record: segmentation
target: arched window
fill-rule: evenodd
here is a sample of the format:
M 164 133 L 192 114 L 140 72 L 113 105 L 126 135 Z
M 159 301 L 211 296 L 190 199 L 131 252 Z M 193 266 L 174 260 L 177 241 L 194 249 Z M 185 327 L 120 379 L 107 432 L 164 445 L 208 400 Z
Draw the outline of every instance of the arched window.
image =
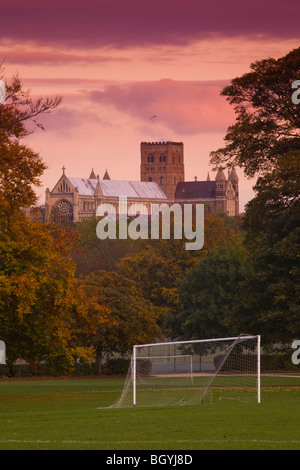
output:
M 57 202 L 57 204 L 52 208 L 51 213 L 51 220 L 54 221 L 65 220 L 69 221 L 73 220 L 73 208 L 72 204 L 68 201 L 64 200 L 61 200 Z

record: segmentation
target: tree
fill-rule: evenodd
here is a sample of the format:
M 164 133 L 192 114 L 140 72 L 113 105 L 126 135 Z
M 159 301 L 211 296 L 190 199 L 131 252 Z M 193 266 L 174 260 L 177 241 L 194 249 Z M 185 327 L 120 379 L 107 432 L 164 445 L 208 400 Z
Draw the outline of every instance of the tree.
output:
M 245 250 L 240 244 L 228 244 L 212 250 L 208 256 L 200 260 L 196 267 L 177 283 L 178 293 L 181 303 L 182 309 L 174 314 L 168 316 L 167 323 L 170 335 L 174 338 L 185 340 L 204 338 L 231 336 L 240 334 L 247 325 L 247 332 L 251 325 L 240 309 L 241 303 L 241 297 L 244 285 L 251 277 L 251 271 Z
M 18 357 L 22 357 L 35 368 L 43 361 L 52 373 L 66 374 L 72 370 L 75 358 L 80 357 L 84 360 L 91 360 L 94 353 L 91 343 L 81 341 L 80 332 L 82 327 L 92 335 L 94 331 L 94 325 L 91 321 L 91 316 L 103 325 L 108 322 L 108 311 L 86 295 L 75 279 L 75 266 L 71 258 L 71 253 L 76 241 L 75 233 L 70 234 L 57 227 L 36 223 L 25 218 L 20 220 L 18 224 L 11 226 L 9 233 L 2 233 L 0 244 L 0 333 L 7 346 L 8 363 L 12 365 Z
M 210 214 L 205 217 L 204 228 L 205 243 L 203 249 L 194 252 L 185 249 L 185 241 L 172 239 L 168 240 L 151 240 L 144 243 L 144 249 L 135 254 L 132 254 L 121 259 L 117 266 L 119 271 L 125 276 L 135 282 L 139 287 L 144 297 L 150 301 L 157 310 L 159 315 L 159 324 L 167 335 L 169 327 L 165 325 L 165 320 L 176 313 L 181 311 L 182 307 L 178 294 L 177 285 L 178 281 L 184 278 L 199 262 L 199 260 L 206 258 L 212 250 L 227 243 L 240 243 L 240 231 L 234 220 L 224 214 Z
M 76 265 L 76 276 L 80 277 L 96 271 L 102 270 L 111 271 L 116 270 L 116 266 L 121 258 L 139 250 L 140 245 L 137 241 L 129 239 L 122 240 L 118 239 L 113 240 L 108 238 L 104 240 L 98 239 L 96 232 L 96 227 L 99 220 L 95 217 L 91 217 L 76 223 L 73 227 L 79 234 L 78 246 L 79 250 L 75 252 L 73 258 Z
M 247 295 L 252 301 L 248 303 L 253 315 L 262 334 L 265 342 L 280 341 L 287 343 L 300 336 L 299 302 L 300 296 L 299 284 L 300 276 L 300 209 L 299 205 L 300 185 L 299 179 L 300 169 L 300 151 L 290 151 L 277 162 L 273 171 L 258 179 L 255 189 L 257 195 L 248 203 L 244 220 L 245 244 L 250 254 L 250 258 L 255 274 L 248 288 Z
M 0 217 L 1 225 L 7 228 L 11 220 L 16 216 L 20 217 L 23 210 L 35 204 L 37 200 L 34 187 L 40 185 L 40 178 L 46 168 L 46 166 L 39 154 L 33 151 L 26 144 L 21 144 L 20 140 L 32 133 L 35 127 L 44 128 L 37 120 L 37 117 L 43 113 L 49 112 L 57 107 L 61 102 L 61 97 L 51 98 L 40 98 L 34 101 L 30 96 L 30 91 L 24 90 L 21 80 L 17 74 L 10 81 L 6 80 L 6 100 L 5 104 L 0 104 Z M 4 74 L 4 70 L 0 66 L 0 78 L 5 79 Z
M 6 103 L 0 106 L 0 337 L 6 344 L 8 359 L 10 366 L 19 356 L 25 359 L 35 368 L 43 360 L 50 371 L 58 373 L 69 373 L 72 369 L 75 358 L 80 357 L 84 360 L 90 360 L 94 352 L 90 343 L 83 342 L 80 333 L 82 325 L 92 337 L 95 326 L 108 322 L 108 311 L 91 298 L 87 298 L 75 279 L 75 267 L 71 255 L 77 241 L 76 232 L 69 233 L 58 227 L 34 222 L 26 216 L 26 210 L 36 202 L 34 187 L 40 185 L 40 178 L 46 167 L 41 156 L 19 141 L 34 130 L 28 126 L 42 127 L 36 119 L 41 114 L 55 109 L 60 104 L 61 98 L 31 100 L 29 92 L 23 90 L 21 80 L 16 75 L 10 82 L 6 81 Z M 2 69 L 0 77 L 4 78 Z M 94 322 L 89 321 L 92 315 Z
M 214 165 L 241 166 L 248 177 L 259 176 L 254 189 L 256 194 L 246 207 L 243 228 L 245 235 L 245 244 L 254 275 L 244 288 L 244 302 L 245 310 L 254 320 L 265 342 L 289 342 L 300 334 L 299 317 L 299 205 L 300 119 L 300 106 L 292 100 L 294 82 L 300 75 L 300 47 L 278 60 L 271 58 L 258 61 L 251 65 L 251 72 L 232 80 L 231 84 L 221 92 L 233 106 L 237 116 L 236 123 L 228 128 L 225 138 L 225 146 L 211 153 L 211 161 Z
M 21 80 L 17 73 L 9 81 L 5 79 L 5 69 L 0 64 L 0 79 L 5 80 L 5 98 L 6 96 L 5 104 L 0 104 L 0 130 L 1 140 L 14 138 L 19 139 L 32 133 L 35 127 L 39 127 L 40 129 L 44 129 L 43 125 L 36 118 L 43 113 L 49 112 L 57 107 L 61 103 L 62 99 L 61 97 L 50 98 L 48 97 L 43 97 L 33 100 L 30 96 L 30 90 L 24 90 Z M 31 129 L 27 126 L 32 125 Z
M 80 284 L 88 296 L 94 296 L 100 305 L 105 305 L 109 311 L 109 322 L 105 325 L 101 324 L 96 333 L 91 339 L 96 352 L 99 373 L 101 368 L 104 353 L 108 355 L 115 353 L 126 354 L 132 350 L 133 345 L 154 342 L 161 337 L 161 331 L 157 324 L 157 314 L 155 309 L 151 303 L 143 297 L 142 293 L 133 281 L 125 278 L 123 275 L 113 272 L 99 271 L 90 274 L 80 279 Z
M 300 106 L 293 103 L 292 98 L 292 85 L 295 80 L 300 77 L 300 47 L 292 51 L 284 57 L 277 59 L 270 58 L 258 61 L 250 65 L 252 71 L 232 80 L 230 85 L 224 88 L 221 93 L 233 107 L 237 116 L 236 123 L 229 127 L 225 139 L 226 146 L 211 153 L 211 162 L 216 167 L 222 165 L 243 167 L 246 175 L 252 177 L 258 174 L 263 174 L 272 170 L 274 165 L 286 152 L 300 149 Z

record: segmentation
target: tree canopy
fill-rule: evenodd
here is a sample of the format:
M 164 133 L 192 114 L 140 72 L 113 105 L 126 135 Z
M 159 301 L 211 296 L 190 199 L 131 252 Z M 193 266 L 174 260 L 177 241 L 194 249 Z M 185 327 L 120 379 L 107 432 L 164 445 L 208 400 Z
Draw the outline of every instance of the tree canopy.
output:
M 225 146 L 211 153 L 211 161 L 214 166 L 238 166 L 243 168 L 247 176 L 251 177 L 271 171 L 276 163 L 288 152 L 300 149 L 300 106 L 294 103 L 292 99 L 293 90 L 292 85 L 295 80 L 300 77 L 300 47 L 293 50 L 285 56 L 278 59 L 270 58 L 257 61 L 249 66 L 251 71 L 232 80 L 230 85 L 224 88 L 221 93 L 233 107 L 236 114 L 236 122 L 228 128 L 225 138 Z
M 96 271 L 86 276 L 80 280 L 80 284 L 88 297 L 94 297 L 99 304 L 99 308 L 104 304 L 109 310 L 109 322 L 105 324 L 101 323 L 92 339 L 100 372 L 103 356 L 116 353 L 126 354 L 132 351 L 133 345 L 154 342 L 161 337 L 161 330 L 157 323 L 157 312 L 153 305 L 143 296 L 135 282 L 116 272 Z
M 228 128 L 225 138 L 225 146 L 211 153 L 211 162 L 215 165 L 240 166 L 248 177 L 258 176 L 254 187 L 255 197 L 247 204 L 243 221 L 244 243 L 253 272 L 252 279 L 244 287 L 244 300 L 243 311 L 255 321 L 257 330 L 261 331 L 266 342 L 282 341 L 287 342 L 300 335 L 299 312 L 299 249 L 300 243 L 299 224 L 300 212 L 299 208 L 300 132 L 300 105 L 292 98 L 295 80 L 300 77 L 300 47 L 278 59 L 270 58 L 258 61 L 251 65 L 251 71 L 234 79 L 221 93 L 234 108 L 236 115 L 236 122 Z
M 37 201 L 34 187 L 40 185 L 40 178 L 46 166 L 39 154 L 35 152 L 20 140 L 33 131 L 33 126 L 42 127 L 36 119 L 40 114 L 53 110 L 60 104 L 61 98 L 41 98 L 33 101 L 29 92 L 24 90 L 20 78 L 16 76 L 6 83 L 6 103 L 0 105 L 0 338 L 5 341 L 9 365 L 20 356 L 35 367 L 43 360 L 51 371 L 65 373 L 72 369 L 75 358 L 80 357 L 89 361 L 93 356 L 93 350 L 90 343 L 80 341 L 80 324 L 92 334 L 94 327 L 90 320 L 92 312 L 97 312 L 99 322 L 107 323 L 108 311 L 91 298 L 87 298 L 75 279 L 75 267 L 71 255 L 77 241 L 77 235 L 66 231 L 56 226 L 36 223 L 28 218 L 26 211 Z M 0 69 L 0 75 L 3 79 L 4 70 Z

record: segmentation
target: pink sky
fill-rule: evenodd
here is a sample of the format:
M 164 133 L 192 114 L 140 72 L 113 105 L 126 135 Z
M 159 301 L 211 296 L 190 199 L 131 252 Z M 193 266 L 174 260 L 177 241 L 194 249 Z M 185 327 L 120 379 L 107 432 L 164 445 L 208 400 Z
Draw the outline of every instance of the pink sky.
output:
M 215 177 L 209 166 L 209 153 L 222 145 L 227 127 L 234 122 L 234 112 L 219 92 L 233 78 L 248 72 L 251 62 L 268 57 L 280 57 L 299 46 L 299 0 L 283 0 L 242 2 L 235 0 L 63 0 L 42 1 L 32 0 L 1 0 L 0 61 L 4 60 L 7 78 L 18 72 L 27 88 L 31 88 L 32 96 L 61 95 L 64 101 L 56 111 L 42 118 L 46 131 L 37 130 L 28 140 L 33 149 L 40 152 L 48 167 L 42 179 L 43 187 L 37 190 L 43 204 L 45 187 L 52 189 L 62 172 L 62 166 L 66 166 L 66 174 L 71 177 L 88 177 L 92 168 L 101 178 L 107 168 L 112 179 L 140 180 L 140 141 L 168 140 L 184 142 L 186 180 L 205 179 L 208 171 Z M 252 188 L 254 181 L 247 181 L 239 168 L 241 209 L 253 195 Z M 156 113 L 157 119 L 149 119 Z

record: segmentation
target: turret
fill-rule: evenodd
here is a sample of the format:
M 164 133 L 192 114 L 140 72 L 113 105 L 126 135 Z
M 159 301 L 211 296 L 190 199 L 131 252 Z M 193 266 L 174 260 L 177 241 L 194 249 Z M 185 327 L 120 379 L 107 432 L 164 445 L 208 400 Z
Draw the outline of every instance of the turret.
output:
M 229 175 L 228 176 L 228 180 L 231 181 L 232 186 L 235 192 L 235 215 L 238 215 L 239 213 L 239 188 L 238 184 L 239 180 L 237 173 L 234 167 L 233 167 Z

